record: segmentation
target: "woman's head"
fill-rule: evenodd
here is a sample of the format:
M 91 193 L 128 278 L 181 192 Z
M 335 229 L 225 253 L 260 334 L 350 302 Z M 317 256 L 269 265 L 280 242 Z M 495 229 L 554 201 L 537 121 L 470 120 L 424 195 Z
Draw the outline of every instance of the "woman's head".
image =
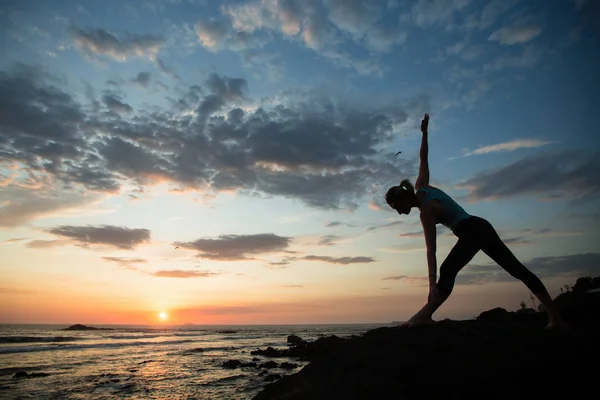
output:
M 400 214 L 409 214 L 415 203 L 415 191 L 413 186 L 407 178 L 401 181 L 400 185 L 391 187 L 387 192 L 385 198 L 388 205 Z

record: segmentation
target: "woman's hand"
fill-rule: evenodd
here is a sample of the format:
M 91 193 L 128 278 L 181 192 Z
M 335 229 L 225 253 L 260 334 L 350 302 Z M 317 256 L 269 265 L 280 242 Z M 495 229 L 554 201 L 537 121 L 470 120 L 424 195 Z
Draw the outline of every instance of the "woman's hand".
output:
M 428 130 L 429 114 L 427 112 L 424 116 L 424 117 L 421 124 L 421 132 L 425 133 L 425 132 L 429 131 Z

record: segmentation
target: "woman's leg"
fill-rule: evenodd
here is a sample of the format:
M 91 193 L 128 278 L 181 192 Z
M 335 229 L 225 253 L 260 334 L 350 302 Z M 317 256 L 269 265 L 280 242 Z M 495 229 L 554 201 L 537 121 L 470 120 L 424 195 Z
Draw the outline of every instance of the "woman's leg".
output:
M 491 258 L 512 276 L 517 279 L 522 281 L 527 287 L 538 299 L 544 307 L 549 317 L 549 327 L 565 327 L 566 325 L 559 313 L 556 306 L 542 281 L 531 271 L 523 265 L 503 242 L 493 227 L 487 220 L 483 220 L 487 226 L 485 230 L 484 240 L 481 248 L 483 252 Z
M 439 307 L 447 300 L 453 289 L 456 277 L 459 272 L 475 255 L 479 250 L 479 246 L 467 236 L 459 239 L 441 265 L 439 279 L 435 290 L 431 293 L 425 306 L 406 322 L 405 326 L 414 326 L 433 323 L 432 316 Z

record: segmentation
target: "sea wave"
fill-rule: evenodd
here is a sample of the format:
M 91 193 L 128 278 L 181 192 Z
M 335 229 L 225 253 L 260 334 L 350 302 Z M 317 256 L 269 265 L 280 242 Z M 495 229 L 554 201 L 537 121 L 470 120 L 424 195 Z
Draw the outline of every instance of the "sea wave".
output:
M 167 345 L 174 345 L 186 343 L 196 342 L 195 340 L 191 340 L 176 340 L 154 341 L 143 341 L 121 342 L 105 342 L 74 345 L 37 346 L 20 346 L 0 347 L 0 354 L 34 352 L 66 350 L 80 350 L 106 348 L 113 348 L 128 347 L 150 345 L 158 346 Z
M 0 336 L 0 343 L 4 344 L 11 343 L 38 343 L 42 342 L 46 343 L 51 342 L 68 342 L 73 341 L 82 340 L 82 338 L 66 336 Z

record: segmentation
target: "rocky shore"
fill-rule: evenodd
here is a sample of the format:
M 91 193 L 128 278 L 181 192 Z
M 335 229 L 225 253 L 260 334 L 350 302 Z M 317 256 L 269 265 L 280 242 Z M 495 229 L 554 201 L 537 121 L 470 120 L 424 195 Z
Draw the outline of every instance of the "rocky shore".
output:
M 568 295 L 557 301 L 572 329 L 567 332 L 546 330 L 547 316 L 541 312 L 511 312 L 498 308 L 483 313 L 476 319 L 464 321 L 444 320 L 432 326 L 404 329 L 395 326 L 378 328 L 350 338 L 326 337 L 310 342 L 292 336 L 288 337 L 289 347 L 282 349 L 267 348 L 252 353 L 270 357 L 292 357 L 310 362 L 295 374 L 284 376 L 266 386 L 253 400 L 388 399 L 440 399 L 444 398 L 477 399 L 587 398 L 594 390 L 600 356 L 600 300 L 598 296 Z

